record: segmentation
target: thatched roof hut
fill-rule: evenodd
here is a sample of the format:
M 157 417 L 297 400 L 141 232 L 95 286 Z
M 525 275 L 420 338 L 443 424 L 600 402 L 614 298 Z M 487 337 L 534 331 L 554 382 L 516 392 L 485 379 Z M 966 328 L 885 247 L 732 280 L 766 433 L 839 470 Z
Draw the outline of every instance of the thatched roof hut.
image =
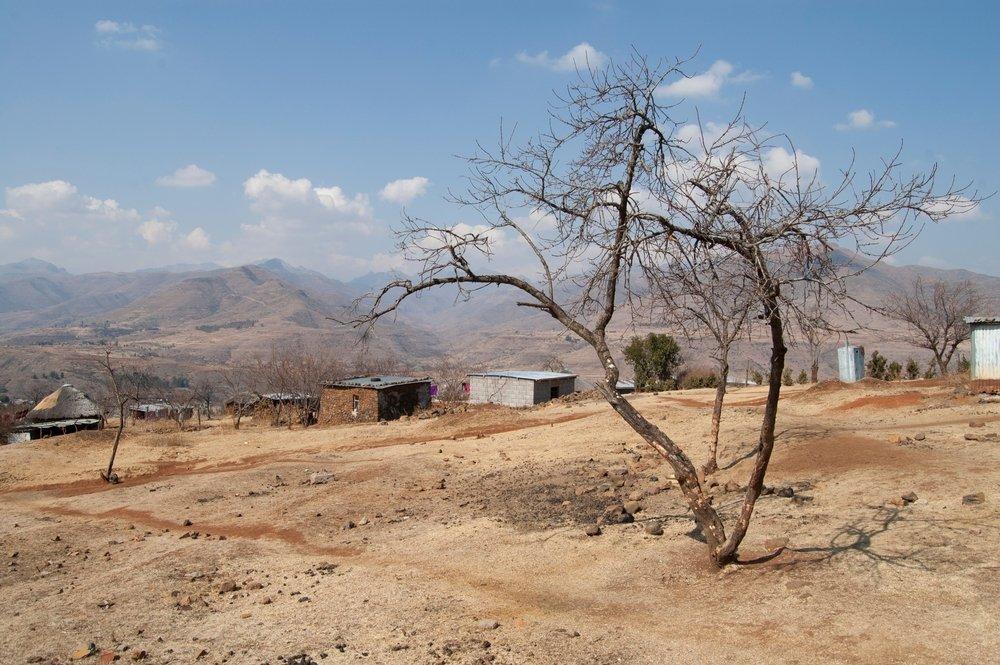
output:
M 65 384 L 44 398 L 30 411 L 25 416 L 26 421 L 35 423 L 40 422 L 82 419 L 103 418 L 102 409 L 83 393 L 69 384 Z

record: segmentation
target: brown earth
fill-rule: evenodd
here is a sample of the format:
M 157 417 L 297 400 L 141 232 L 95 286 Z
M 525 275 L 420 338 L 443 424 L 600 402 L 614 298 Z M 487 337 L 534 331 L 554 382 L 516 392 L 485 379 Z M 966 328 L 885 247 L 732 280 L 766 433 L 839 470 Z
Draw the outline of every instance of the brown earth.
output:
M 143 651 L 149 663 L 273 663 L 304 651 L 318 662 L 429 663 L 816 663 L 979 663 L 992 661 L 999 645 L 1000 443 L 963 437 L 1000 432 L 1000 406 L 957 397 L 944 385 L 905 384 L 793 387 L 785 392 L 768 486 L 793 488 L 796 497 L 762 496 L 740 557 L 749 562 L 789 539 L 779 557 L 717 571 L 710 565 L 668 468 L 600 401 L 563 402 L 527 411 L 486 408 L 403 422 L 294 430 L 212 423 L 199 431 L 128 431 L 118 458 L 123 484 L 111 487 L 95 478 L 108 452 L 112 431 L 92 432 L 0 448 L 0 581 L 6 608 L 0 623 L 0 663 L 69 662 L 73 652 L 91 642 L 127 662 Z M 746 483 L 763 401 L 763 389 L 733 390 L 724 418 L 716 503 L 731 521 L 742 494 L 722 491 L 727 482 Z M 704 460 L 713 390 L 633 396 L 632 401 L 687 449 L 698 465 Z M 583 535 L 607 506 L 641 496 L 635 524 L 606 525 L 598 538 Z M 663 536 L 647 535 L 642 528 L 652 519 L 663 523 Z M 327 484 L 307 483 L 317 470 L 335 474 Z M 986 497 L 981 504 L 963 504 L 962 496 L 980 492 Z M 99 653 L 78 662 L 98 663 Z

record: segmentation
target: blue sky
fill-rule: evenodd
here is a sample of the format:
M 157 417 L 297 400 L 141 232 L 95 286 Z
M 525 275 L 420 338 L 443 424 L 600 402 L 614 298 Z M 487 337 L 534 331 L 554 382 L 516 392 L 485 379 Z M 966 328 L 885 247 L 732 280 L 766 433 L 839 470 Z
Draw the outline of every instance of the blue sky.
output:
M 442 201 L 449 187 L 460 187 L 464 166 L 453 156 L 495 139 L 500 119 L 527 134 L 543 121 L 550 94 L 574 76 L 562 66 L 587 43 L 598 58 L 624 58 L 633 46 L 653 58 L 698 55 L 689 68 L 698 78 L 681 115 L 719 121 L 729 117 L 745 92 L 749 119 L 790 134 L 799 149 L 819 161 L 821 174 L 835 174 L 856 151 L 863 166 L 903 145 L 905 163 L 917 169 L 938 161 L 943 171 L 988 192 L 1000 189 L 997 134 L 1000 13 L 993 3 L 865 2 L 656 3 L 608 2 L 403 3 L 265 2 L 0 2 L 0 251 L 0 263 L 36 255 L 77 271 L 130 269 L 175 263 L 212 261 L 230 266 L 275 255 L 343 279 L 397 264 L 389 231 L 404 204 L 411 213 L 458 224 L 469 214 Z M 1000 204 L 993 198 L 970 216 L 928 229 L 898 260 L 1000 274 Z

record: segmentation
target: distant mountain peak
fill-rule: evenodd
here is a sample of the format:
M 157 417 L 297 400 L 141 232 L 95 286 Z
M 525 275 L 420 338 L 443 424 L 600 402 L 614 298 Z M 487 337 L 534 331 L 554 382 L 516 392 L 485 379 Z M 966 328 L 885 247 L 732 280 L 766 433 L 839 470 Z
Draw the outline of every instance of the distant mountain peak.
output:
M 0 274 L 67 274 L 66 270 L 52 263 L 36 258 L 30 258 L 19 261 L 5 264 L 0 264 Z

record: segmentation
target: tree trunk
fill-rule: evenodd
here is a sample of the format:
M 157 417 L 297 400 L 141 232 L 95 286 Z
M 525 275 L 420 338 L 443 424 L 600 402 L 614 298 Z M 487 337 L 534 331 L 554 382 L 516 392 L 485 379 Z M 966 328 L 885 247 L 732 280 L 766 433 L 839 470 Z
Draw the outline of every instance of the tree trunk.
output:
M 817 383 L 819 374 L 819 358 L 813 360 L 811 367 L 811 383 Z
M 728 359 L 728 352 L 725 352 L 719 366 L 719 384 L 717 385 L 712 415 L 710 449 L 710 458 L 703 468 L 705 475 L 709 475 L 718 471 L 718 461 L 717 454 L 722 411 L 727 385 L 727 380 L 729 368 Z
M 119 421 L 108 466 L 104 476 L 105 480 L 112 482 L 113 467 L 120 441 L 125 425 L 125 412 L 124 405 L 121 405 L 119 409 Z
M 616 412 L 650 445 L 667 460 L 694 516 L 694 520 L 705 538 L 712 561 L 720 566 L 728 562 L 717 560 L 716 553 L 725 541 L 725 528 L 717 511 L 713 508 L 698 479 L 697 471 L 689 458 L 666 434 L 645 418 L 615 390 L 619 376 L 619 371 L 603 339 L 594 345 L 606 371 L 605 381 L 597 384 L 598 389 Z
M 783 337 L 783 323 L 778 305 L 779 292 L 774 292 L 765 301 L 765 314 L 771 333 L 772 352 L 770 362 L 769 389 L 761 426 L 757 455 L 748 485 L 739 517 L 727 540 L 714 555 L 714 560 L 721 565 L 735 560 L 739 546 L 747 532 L 756 502 L 760 495 L 773 447 L 778 404 L 782 384 L 781 380 L 785 362 L 786 348 Z
M 950 358 L 946 359 L 944 358 L 943 354 L 935 352 L 935 359 L 938 366 L 940 376 L 944 376 L 948 375 L 948 366 Z

